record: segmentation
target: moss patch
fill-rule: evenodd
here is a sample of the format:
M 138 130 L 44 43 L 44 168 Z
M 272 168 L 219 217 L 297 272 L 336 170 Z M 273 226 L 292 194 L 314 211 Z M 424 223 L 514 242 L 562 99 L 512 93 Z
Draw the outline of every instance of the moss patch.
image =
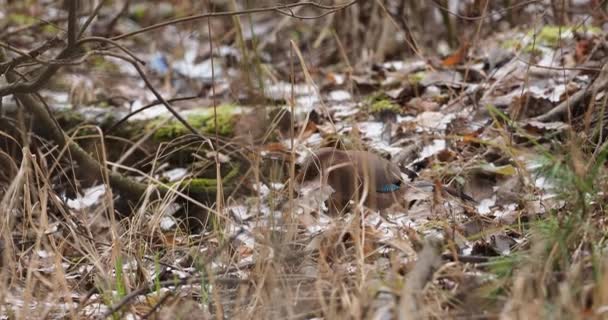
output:
M 91 63 L 95 68 L 105 72 L 111 72 L 118 73 L 119 69 L 117 65 L 108 60 L 101 56 L 92 56 L 94 57 L 90 58 Z
M 520 40 L 516 39 L 508 39 L 506 40 L 501 42 L 500 46 L 505 49 L 509 49 L 516 50 L 520 49 L 522 45 L 522 43 Z
M 572 36 L 572 32 L 571 28 L 567 27 L 562 27 L 553 25 L 549 25 L 543 27 L 538 33 L 536 37 L 538 43 L 550 46 L 557 46 L 561 38 L 562 39 L 567 39 Z M 530 36 L 534 36 L 533 34 Z
M 8 17 L 10 21 L 20 26 L 24 25 L 28 25 L 36 23 L 37 21 L 34 17 L 22 14 L 18 14 L 14 13 L 16 14 L 10 14 Z
M 397 113 L 400 111 L 400 107 L 398 105 L 387 99 L 383 100 L 381 100 L 374 102 L 371 106 L 370 111 L 373 113 L 379 113 L 385 111 L 389 111 Z
M 376 114 L 384 112 L 389 112 L 400 113 L 400 106 L 390 100 L 390 98 L 383 93 L 378 93 L 369 97 L 368 98 L 365 104 L 369 112 Z
M 534 44 L 532 43 L 526 44 L 528 45 L 523 46 L 525 43 L 519 40 L 513 39 L 509 39 L 501 43 L 501 47 L 508 50 L 519 51 L 533 55 L 540 55 L 543 53 L 542 52 L 539 48 L 540 43 L 536 42 Z
M 129 14 L 131 19 L 132 19 L 137 22 L 141 22 L 145 17 L 148 10 L 148 5 L 144 4 L 136 4 L 131 6 Z
M 601 29 L 596 27 L 574 26 L 566 26 L 550 25 L 546 25 L 536 32 L 536 43 L 543 45 L 554 47 L 558 45 L 560 38 L 568 40 L 572 38 L 574 33 L 588 32 L 592 34 L 601 34 Z M 530 30 L 527 34 L 528 37 L 533 38 L 535 34 L 534 30 Z
M 84 116 L 80 113 L 72 109 L 66 109 L 62 110 L 58 110 L 54 111 L 54 115 L 57 121 L 61 126 L 64 130 L 69 131 L 78 126 L 82 125 L 86 120 Z
M 182 189 L 186 190 L 190 193 L 199 194 L 213 194 L 217 192 L 217 179 L 213 178 L 193 178 L 187 180 L 175 183 L 174 185 L 178 185 L 178 189 Z M 235 179 L 234 178 L 238 176 L 240 171 L 240 165 L 232 164 L 230 170 L 222 179 L 222 184 L 225 192 L 230 192 L 234 184 Z
M 215 122 L 213 108 L 203 108 L 199 111 L 186 117 L 186 121 L 194 128 L 203 133 L 211 134 L 215 134 Z M 236 114 L 235 106 L 231 105 L 224 105 L 217 107 L 217 115 L 218 133 L 223 136 L 229 136 L 233 134 L 236 120 L 235 114 Z M 154 135 L 154 139 L 157 141 L 168 141 L 191 132 L 183 125 L 183 124 L 176 120 L 172 120 L 160 128 L 159 128 Z M 155 126 L 164 119 L 158 119 L 149 123 L 148 128 L 156 127 Z
M 408 82 L 411 84 L 417 84 L 425 78 L 426 72 L 424 71 L 421 71 L 411 74 L 408 75 Z

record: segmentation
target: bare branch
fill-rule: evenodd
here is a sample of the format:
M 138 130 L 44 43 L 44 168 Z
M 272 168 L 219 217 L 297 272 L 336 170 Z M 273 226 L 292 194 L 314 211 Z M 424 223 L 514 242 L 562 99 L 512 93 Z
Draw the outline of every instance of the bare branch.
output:
M 520 7 L 524 7 L 533 4 L 538 3 L 543 1 L 540 0 L 531 0 L 520 3 L 515 4 L 511 6 L 506 7 L 496 12 L 488 13 L 478 16 L 472 17 L 464 16 L 452 11 L 448 8 L 440 3 L 436 0 L 432 0 L 431 3 L 437 7 L 440 10 L 456 17 L 460 19 L 470 21 L 474 21 L 486 19 L 492 17 L 493 14 L 501 14 Z
M 115 47 L 126 53 L 127 55 L 137 62 L 145 65 L 145 61 L 139 58 L 133 53 L 125 47 L 120 44 L 117 42 L 107 38 L 101 37 L 93 37 L 95 36 L 91 37 L 84 38 L 78 41 L 77 45 L 79 46 L 84 44 L 88 42 L 102 42 L 110 44 Z
M 79 33 L 78 34 L 78 38 L 81 38 L 88 27 L 92 22 L 93 20 L 98 14 L 100 10 L 103 6 L 104 5 L 106 0 L 101 0 L 92 13 L 88 18 L 80 29 Z
M 170 113 L 192 133 L 212 145 L 210 139 L 204 136 L 197 130 L 193 127 L 171 106 L 154 87 L 146 75 L 137 62 L 126 57 L 118 54 L 107 52 L 106 55 L 115 57 L 130 62 L 139 74 L 146 86 L 153 94 L 167 109 Z
M 68 48 L 72 48 L 76 45 L 77 35 L 77 0 L 66 0 L 68 9 L 68 27 L 67 34 L 68 44 Z
M 20 53 L 20 56 L 13 59 L 0 64 L 0 75 L 4 74 L 13 68 L 20 64 L 31 60 L 36 58 L 51 48 L 58 45 L 60 43 L 62 43 L 62 40 L 56 37 L 46 41 L 41 45 L 25 53 L 23 50 L 16 48 Z M 11 45 L 0 42 L 0 46 L 9 46 Z M 6 48 L 9 50 L 14 51 L 8 48 Z M 25 54 L 21 54 L 22 51 Z
M 222 17 L 248 14 L 275 11 L 285 15 L 303 19 L 314 19 L 322 17 L 326 15 L 351 6 L 355 4 L 359 0 L 353 0 L 345 4 L 336 6 L 321 5 L 315 2 L 302 2 L 269 7 L 235 11 L 218 12 L 195 15 L 171 20 L 152 25 L 133 32 L 123 34 L 112 38 L 112 40 L 118 40 L 130 37 L 139 34 L 176 24 L 188 22 L 201 19 L 217 17 Z M 285 10 L 303 6 L 308 6 L 326 10 L 330 11 L 314 17 L 300 17 L 284 11 Z

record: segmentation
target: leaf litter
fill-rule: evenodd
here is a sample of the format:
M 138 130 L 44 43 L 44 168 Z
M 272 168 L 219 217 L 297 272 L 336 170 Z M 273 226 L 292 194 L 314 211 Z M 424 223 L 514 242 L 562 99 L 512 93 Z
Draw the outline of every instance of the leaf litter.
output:
M 334 66 L 315 65 L 312 84 L 301 73 L 293 85 L 285 75 L 286 64 L 275 64 L 272 50 L 278 41 L 264 38 L 274 24 L 266 22 L 253 24 L 253 35 L 245 33 L 247 42 L 258 38 L 268 42 L 268 50 L 259 56 L 259 65 L 268 69 L 261 80 L 244 79 L 241 70 L 245 57 L 235 46 L 220 46 L 210 54 L 198 37 L 187 35 L 176 41 L 173 27 L 159 33 L 160 41 L 180 48 L 138 48 L 163 96 L 199 95 L 194 103 L 172 104 L 184 116 L 211 112 L 209 100 L 237 104 L 233 111 L 236 115 L 260 113 L 259 99 L 282 109 L 294 111 L 294 138 L 276 139 L 280 144 L 271 146 L 271 138 L 265 137 L 255 145 L 263 161 L 294 150 L 297 165 L 317 147 L 333 145 L 370 150 L 397 163 L 411 185 L 407 208 L 378 213 L 351 201 L 350 211 L 339 217 L 329 216 L 325 202 L 334 191 L 327 185 L 302 186 L 290 197 L 288 176 L 243 181 L 250 192 L 226 194 L 220 231 L 186 234 L 178 212 L 184 209 L 173 199 L 167 199 L 166 210 L 144 205 L 131 209 L 140 213 L 132 218 L 155 223 L 138 227 L 135 220 L 121 222 L 120 237 L 142 237 L 127 244 L 114 265 L 107 265 L 113 256 L 111 250 L 96 251 L 96 260 L 112 280 L 120 272 L 138 274 L 146 280 L 139 285 L 172 279 L 184 279 L 202 274 L 251 281 L 262 281 L 256 267 L 278 268 L 274 275 L 283 282 L 270 297 L 301 285 L 304 299 L 293 299 L 294 310 L 315 310 L 322 302 L 307 302 L 306 295 L 314 293 L 311 282 L 291 283 L 299 276 L 368 288 L 369 292 L 345 290 L 344 295 L 356 293 L 360 303 L 374 319 L 389 318 L 401 310 L 420 311 L 412 292 L 424 292 L 427 299 L 436 299 L 445 314 L 460 309 L 440 292 L 467 302 L 468 283 L 480 287 L 497 279 L 495 274 L 482 264 L 495 257 L 510 258 L 532 241 L 520 223 L 555 213 L 568 205 L 559 195 L 559 178 L 543 170 L 541 147 L 551 147 L 552 141 L 572 128 L 566 119 L 548 122 L 533 119 L 590 86 L 594 77 L 582 69 L 605 60 L 605 38 L 596 32 L 565 28 L 557 40 L 550 25 L 533 32 L 514 30 L 493 34 L 478 44 L 464 45 L 438 63 L 428 59 L 384 61 L 380 64 L 357 66 L 345 74 Z M 111 60 L 113 79 L 95 78 L 100 87 L 115 88 L 125 102 L 110 104 L 115 120 L 155 100 L 129 63 Z M 108 209 L 108 189 L 102 183 L 57 198 L 66 204 L 65 214 L 97 216 L 97 226 L 87 226 L 87 232 L 97 229 L 116 232 L 115 221 L 102 213 Z M 237 297 L 227 286 L 198 282 L 173 288 L 176 304 L 190 296 L 204 302 L 201 292 L 219 295 L 214 304 L 227 305 L 226 314 L 239 314 L 235 302 L 254 307 L 253 297 Z M 59 267 L 72 278 L 93 283 L 97 266 L 90 262 L 51 264 L 54 253 L 40 250 L 24 253 L 23 263 L 33 263 L 37 272 L 48 273 Z M 47 89 L 42 92 L 54 111 L 67 109 L 83 115 L 80 123 L 101 124 L 99 102 L 89 96 L 77 101 L 60 90 Z M 157 179 L 170 184 L 196 176 L 191 159 L 169 160 L 170 151 L 156 168 L 144 167 Z M 93 294 L 80 315 L 91 318 L 105 313 L 124 293 L 113 290 L 110 298 Z M 170 116 L 161 104 L 130 117 L 127 125 Z M 143 314 L 136 305 L 151 305 L 149 299 L 161 293 L 160 289 L 137 298 L 123 316 L 138 318 Z M 473 197 L 475 204 L 441 191 L 446 186 Z M 207 151 L 207 160 L 222 156 L 222 166 L 235 160 L 216 151 Z M 63 223 L 48 236 L 63 237 L 70 229 Z M 26 308 L 14 293 L 7 301 L 14 309 Z M 68 78 L 72 72 L 85 79 L 93 75 L 77 68 L 60 75 Z M 69 283 L 78 299 L 86 295 L 85 287 Z M 159 251 L 143 248 L 143 256 L 134 253 L 139 241 Z M 67 315 L 71 307 L 52 306 L 60 317 Z M 226 238 L 231 240 L 226 254 L 209 254 L 221 249 Z M 216 312 L 199 302 L 202 314 Z M 435 241 L 446 241 L 451 245 L 437 249 Z M 405 283 L 401 288 L 391 281 L 397 278 Z M 268 122 L 258 124 L 271 132 L 272 128 Z M 247 84 L 260 92 L 246 92 Z M 596 52 L 584 48 L 593 43 Z M 101 239 L 87 244 L 100 246 Z M 30 301 L 32 311 L 40 307 Z M 150 219 L 160 211 L 160 219 Z M 209 266 L 201 270 L 201 260 Z M 449 256 L 452 264 L 443 262 Z M 593 102 L 601 102 L 601 94 Z M 467 263 L 476 259 L 483 263 Z

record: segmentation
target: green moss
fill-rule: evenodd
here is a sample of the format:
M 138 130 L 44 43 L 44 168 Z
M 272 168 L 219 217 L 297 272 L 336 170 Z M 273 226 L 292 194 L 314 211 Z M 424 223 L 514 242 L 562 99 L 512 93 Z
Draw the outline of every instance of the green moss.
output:
M 550 46 L 554 47 L 558 45 L 560 39 L 568 39 L 572 38 L 574 32 L 575 33 L 587 32 L 593 34 L 601 34 L 602 30 L 597 27 L 589 27 L 580 25 L 574 26 L 566 26 L 550 25 L 546 25 L 536 32 L 536 41 L 538 44 Z M 531 38 L 535 36 L 534 30 L 530 30 L 527 35 Z
M 9 20 L 14 23 L 18 25 L 28 25 L 36 23 L 37 21 L 34 17 L 26 15 L 20 14 L 10 14 L 9 16 Z
M 130 18 L 137 22 L 141 22 L 144 18 L 146 14 L 149 5 L 142 3 L 138 4 L 136 4 L 131 6 L 130 13 Z
M 94 56 L 89 59 L 95 68 L 105 72 L 118 72 L 119 70 L 117 66 L 115 64 L 101 56 Z
M 194 128 L 204 133 L 213 134 L 215 133 L 215 122 L 213 108 L 203 108 L 198 112 L 187 117 L 186 116 L 186 121 Z M 234 105 L 222 105 L 217 108 L 217 115 L 218 133 L 223 136 L 230 136 L 234 131 L 236 110 Z M 155 132 L 154 139 L 157 141 L 166 141 L 174 139 L 177 137 L 190 133 L 190 131 L 181 123 L 175 120 L 172 120 L 160 128 Z M 164 119 L 158 119 L 154 121 L 151 121 L 147 128 L 155 127 L 160 122 Z
M 369 112 L 374 113 L 380 113 L 384 111 L 389 111 L 397 113 L 400 111 L 400 106 L 392 102 L 390 98 L 383 92 L 378 92 L 369 96 L 365 99 L 364 106 Z
M 587 31 L 594 35 L 601 35 L 603 32 L 602 28 L 594 26 L 589 26 L 591 27 L 586 27 L 586 31 Z M 574 31 L 579 32 L 583 30 L 580 30 L 586 26 L 581 26 Z
M 224 105 L 217 108 L 217 117 L 218 131 L 220 135 L 231 135 L 234 131 L 236 117 L 235 116 L 236 113 L 235 106 L 231 105 Z M 213 117 L 213 112 L 212 110 L 210 116 L 205 123 L 205 128 L 207 133 L 211 133 L 215 132 L 215 123 Z
M 425 71 L 421 71 L 411 74 L 408 75 L 408 80 L 410 84 L 417 84 L 424 79 L 425 75 L 426 75 Z
M 520 40 L 514 39 L 507 39 L 500 44 L 501 47 L 505 49 L 512 49 L 516 50 L 521 48 L 522 43 Z
M 515 39 L 509 39 L 504 41 L 500 44 L 501 48 L 517 51 L 521 50 L 523 53 L 527 53 L 533 55 L 539 55 L 543 53 L 538 47 L 539 43 L 537 38 L 537 41 L 533 43 L 532 42 L 526 45 L 522 48 L 524 44 L 522 41 Z M 531 38 L 533 35 L 531 32 L 529 35 Z
M 198 194 L 208 194 L 217 192 L 217 179 L 213 178 L 193 178 L 181 182 L 177 182 L 178 189 L 186 189 L 188 192 Z M 230 170 L 222 179 L 222 184 L 224 187 L 224 191 L 230 191 L 232 185 L 235 180 L 234 178 L 238 176 L 240 171 L 240 166 L 236 165 L 232 165 Z
M 157 130 L 154 135 L 154 140 L 159 141 L 163 141 L 172 140 L 176 135 L 183 134 L 182 129 L 180 126 L 181 125 L 169 123 L 158 129 Z M 147 128 L 152 128 L 156 126 L 161 120 L 153 120 L 148 124 Z
M 556 46 L 560 40 L 560 38 L 566 38 L 570 37 L 571 33 L 571 28 L 567 27 L 551 25 L 547 25 L 542 28 L 537 35 L 537 40 L 539 43 L 551 46 Z
M 113 135 L 130 139 L 138 139 L 142 133 L 146 131 L 147 121 L 143 120 L 132 120 L 125 123 L 120 126 L 112 131 L 111 134 Z M 114 117 L 110 117 L 115 119 L 106 121 L 108 127 L 116 123 L 117 119 Z
M 526 53 L 530 54 L 534 56 L 538 56 L 542 55 L 542 52 L 537 46 L 530 44 L 526 46 L 525 46 L 522 51 L 525 53 Z
M 43 26 L 42 31 L 45 35 L 53 35 L 57 33 L 60 29 L 56 27 L 56 26 L 52 24 L 48 24 L 48 25 Z
M 58 122 L 64 130 L 68 131 L 78 126 L 83 124 L 85 121 L 85 117 L 80 113 L 71 109 L 66 109 L 64 110 L 59 110 L 54 112 L 54 115 Z
M 383 99 L 385 100 L 379 100 L 371 104 L 370 109 L 371 113 L 379 113 L 383 111 L 389 111 L 397 113 L 400 111 L 400 106 L 387 99 Z
M 217 179 L 201 178 L 195 178 L 185 181 L 184 183 L 186 187 L 190 192 L 199 193 L 215 193 L 217 190 Z

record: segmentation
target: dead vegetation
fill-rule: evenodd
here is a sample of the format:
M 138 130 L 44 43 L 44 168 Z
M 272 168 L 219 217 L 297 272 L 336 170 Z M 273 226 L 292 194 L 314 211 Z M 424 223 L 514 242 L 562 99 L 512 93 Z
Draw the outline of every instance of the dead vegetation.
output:
M 605 319 L 608 297 L 605 218 L 607 138 L 606 1 L 447 1 L 326 1 L 322 2 L 228 1 L 5 1 L 0 0 L 0 98 L 0 227 L 1 231 L 0 314 L 7 319 L 57 318 L 250 319 L 487 319 Z M 372 198 L 387 190 L 350 189 L 340 194 L 340 181 L 357 181 L 355 170 L 340 170 L 341 163 L 330 163 L 337 171 L 326 184 L 302 184 L 302 168 L 321 147 L 368 151 L 391 161 L 379 165 L 404 174 L 391 188 L 400 186 L 399 206 L 373 206 Z M 340 215 L 325 201 L 347 193 L 352 199 L 340 198 Z

